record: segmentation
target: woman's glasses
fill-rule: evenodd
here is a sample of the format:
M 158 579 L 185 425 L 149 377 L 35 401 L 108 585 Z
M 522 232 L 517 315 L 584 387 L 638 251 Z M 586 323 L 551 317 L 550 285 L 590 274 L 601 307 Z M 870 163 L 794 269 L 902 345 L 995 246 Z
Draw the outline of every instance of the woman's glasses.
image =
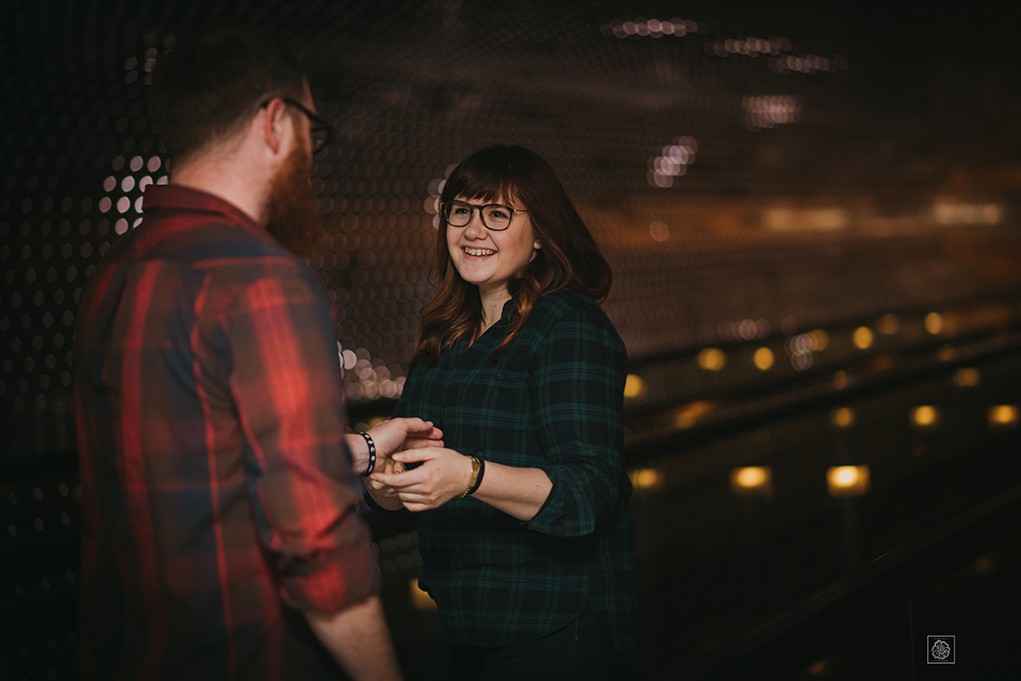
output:
M 508 227 L 515 212 L 528 213 L 526 210 L 510 208 L 499 204 L 490 204 L 479 206 L 456 200 L 443 204 L 443 216 L 448 224 L 455 227 L 465 227 L 471 222 L 475 209 L 478 208 L 483 225 L 488 229 L 494 231 L 503 231 Z

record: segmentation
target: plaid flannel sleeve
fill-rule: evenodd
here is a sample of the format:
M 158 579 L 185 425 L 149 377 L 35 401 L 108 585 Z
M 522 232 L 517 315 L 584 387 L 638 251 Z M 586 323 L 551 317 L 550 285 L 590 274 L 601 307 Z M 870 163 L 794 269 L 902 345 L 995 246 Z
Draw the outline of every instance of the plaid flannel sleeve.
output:
M 544 505 L 525 526 L 542 533 L 559 536 L 580 536 L 592 533 L 616 508 L 620 492 L 620 477 L 624 475 L 622 448 L 622 407 L 626 360 L 624 345 L 608 320 L 595 306 L 579 306 L 571 309 L 560 318 L 548 334 L 541 352 L 540 364 L 533 374 L 532 395 L 539 438 L 548 463 L 537 467 L 546 472 L 552 482 L 552 489 Z
M 332 310 L 313 274 L 289 266 L 249 284 L 238 298 L 225 322 L 232 360 L 232 386 L 246 445 L 246 469 L 252 506 L 263 546 L 274 556 L 281 579 L 281 598 L 297 609 L 337 611 L 378 591 L 376 564 L 366 526 L 356 512 L 355 502 L 360 496 L 360 486 L 344 443 L 345 412 L 339 363 L 337 358 Z

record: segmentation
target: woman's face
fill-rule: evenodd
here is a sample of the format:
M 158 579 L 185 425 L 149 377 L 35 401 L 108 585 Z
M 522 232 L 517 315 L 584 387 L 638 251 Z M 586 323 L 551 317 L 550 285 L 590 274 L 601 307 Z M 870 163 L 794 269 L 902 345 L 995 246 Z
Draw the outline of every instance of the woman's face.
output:
M 530 262 L 541 245 L 535 237 L 529 214 L 523 211 L 524 207 L 517 202 L 500 197 L 495 201 L 470 200 L 463 196 L 457 196 L 455 200 L 473 206 L 470 223 L 462 227 L 446 224 L 446 237 L 448 249 L 453 265 L 464 280 L 479 287 L 482 293 L 501 293 L 510 298 L 508 282 Z M 479 207 L 493 203 L 515 209 L 508 227 L 501 231 L 490 230 L 483 223 Z

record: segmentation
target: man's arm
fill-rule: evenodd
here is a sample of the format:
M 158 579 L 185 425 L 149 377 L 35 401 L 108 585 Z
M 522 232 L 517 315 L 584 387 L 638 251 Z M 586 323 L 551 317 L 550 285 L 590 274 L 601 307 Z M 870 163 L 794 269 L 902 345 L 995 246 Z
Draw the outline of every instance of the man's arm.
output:
M 358 681 L 367 680 L 377 681 L 400 680 L 401 676 L 380 601 L 379 596 L 372 596 L 367 599 L 334 613 L 325 613 L 306 611 L 305 616 L 312 630 L 329 652 L 345 670 L 351 678 Z
M 393 453 L 407 449 L 432 446 L 442 446 L 442 431 L 429 422 L 418 418 L 392 418 L 376 424 L 368 429 L 367 433 L 373 439 L 377 457 L 376 468 Z M 353 460 L 353 470 L 359 474 L 368 469 L 369 455 L 367 442 L 360 434 L 354 433 L 345 435 L 345 440 Z
M 248 443 L 245 472 L 250 478 L 250 500 L 261 544 L 275 560 L 281 600 L 303 612 L 330 653 L 357 680 L 400 678 L 379 601 L 378 568 L 367 526 L 357 513 L 355 503 L 361 495 L 361 484 L 343 451 L 344 401 L 329 306 L 312 274 L 283 267 L 247 285 L 224 316 L 224 328 L 231 347 L 232 371 L 231 386 L 242 432 Z

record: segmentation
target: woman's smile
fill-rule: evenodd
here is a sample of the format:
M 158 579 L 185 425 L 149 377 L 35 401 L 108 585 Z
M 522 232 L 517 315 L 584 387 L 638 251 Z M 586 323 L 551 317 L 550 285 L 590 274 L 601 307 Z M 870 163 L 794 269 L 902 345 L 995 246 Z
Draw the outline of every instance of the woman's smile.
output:
M 489 229 L 483 222 L 481 208 L 484 204 L 478 201 L 471 201 L 466 197 L 459 195 L 456 199 L 462 211 L 471 211 L 468 223 L 461 226 L 446 225 L 446 237 L 451 260 L 460 275 L 466 282 L 479 286 L 483 293 L 494 293 L 509 300 L 508 282 L 530 262 L 540 245 L 535 237 L 529 214 L 518 207 L 506 227 L 495 230 Z M 501 204 L 514 201 L 501 196 L 486 205 Z
M 483 248 L 476 248 L 463 246 L 462 249 L 468 256 L 482 258 L 490 256 L 496 253 L 495 250 Z

